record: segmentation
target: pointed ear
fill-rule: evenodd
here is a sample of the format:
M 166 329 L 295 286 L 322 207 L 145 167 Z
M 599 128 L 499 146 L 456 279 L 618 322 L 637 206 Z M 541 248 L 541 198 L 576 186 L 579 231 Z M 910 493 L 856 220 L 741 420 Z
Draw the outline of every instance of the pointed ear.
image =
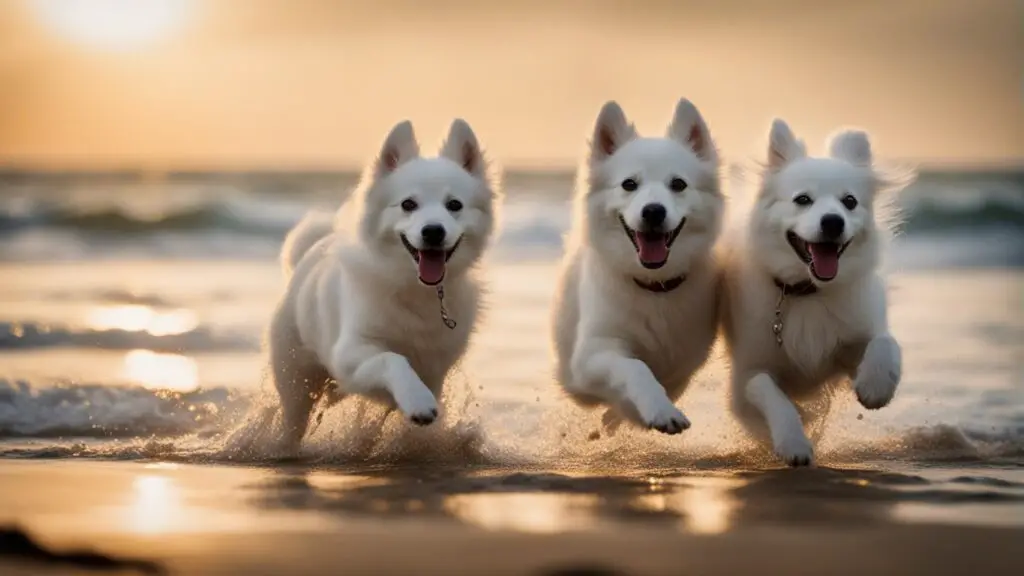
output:
M 469 173 L 475 176 L 482 177 L 486 171 L 486 163 L 476 136 L 469 124 L 461 118 L 456 118 L 451 125 L 447 137 L 442 145 L 440 155 L 458 164 Z
M 778 171 L 793 161 L 806 156 L 806 150 L 803 143 L 796 138 L 787 123 L 779 118 L 775 118 L 772 123 L 769 136 L 768 159 L 769 168 L 773 171 Z
M 708 161 L 717 161 L 717 152 L 706 123 L 696 106 L 686 98 L 681 98 L 677 103 L 672 120 L 667 132 L 668 137 L 673 139 L 684 145 L 689 147 L 701 158 Z
M 861 130 L 847 129 L 834 134 L 829 140 L 828 148 L 830 156 L 834 158 L 844 160 L 853 165 L 867 167 L 872 165 L 872 153 L 870 141 L 867 133 Z
M 591 143 L 591 161 L 604 160 L 612 155 L 625 144 L 637 136 L 635 127 L 628 122 L 622 109 L 615 101 L 609 101 L 602 108 L 597 118 Z
M 386 138 L 376 163 L 376 173 L 377 177 L 385 176 L 391 173 L 404 163 L 415 158 L 419 157 L 419 148 L 411 121 L 405 120 L 395 125 Z

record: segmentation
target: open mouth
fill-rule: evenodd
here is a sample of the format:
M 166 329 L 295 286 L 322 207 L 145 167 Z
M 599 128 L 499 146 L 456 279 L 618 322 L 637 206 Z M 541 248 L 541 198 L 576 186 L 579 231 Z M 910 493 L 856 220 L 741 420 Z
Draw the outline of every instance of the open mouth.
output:
M 681 231 L 687 219 L 683 218 L 675 229 L 669 232 L 645 230 L 641 231 L 635 230 L 628 226 L 623 217 L 619 214 L 619 220 L 636 251 L 641 265 L 648 269 L 659 269 L 667 262 L 671 246 Z
M 787 231 L 786 236 L 787 240 L 794 251 L 808 266 L 815 279 L 822 281 L 830 281 L 838 275 L 840 257 L 849 245 L 849 241 L 843 244 L 832 242 L 809 242 L 804 240 L 793 231 Z
M 401 241 L 418 266 L 418 277 L 421 283 L 428 286 L 435 286 L 443 281 L 446 270 L 446 264 L 451 258 L 461 243 L 462 237 L 459 238 L 451 248 L 446 250 L 438 249 L 417 249 L 410 243 L 404 234 L 400 234 Z

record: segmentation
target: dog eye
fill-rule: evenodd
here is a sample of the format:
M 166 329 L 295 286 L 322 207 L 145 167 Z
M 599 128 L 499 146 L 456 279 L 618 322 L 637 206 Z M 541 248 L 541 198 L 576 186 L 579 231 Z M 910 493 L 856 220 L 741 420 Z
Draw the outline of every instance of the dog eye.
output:
M 794 203 L 801 206 L 805 206 L 809 205 L 813 203 L 813 201 L 809 195 L 805 194 L 800 194 L 793 199 Z
M 636 180 L 632 178 L 628 178 L 623 180 L 621 184 L 622 189 L 628 192 L 632 192 L 638 190 L 638 184 Z
M 674 192 L 678 193 L 684 191 L 687 187 L 687 183 L 681 178 L 675 177 L 670 182 L 670 189 Z
M 851 195 L 847 195 L 842 199 L 842 203 L 845 208 L 852 211 L 857 207 L 858 203 L 857 199 Z
M 457 212 L 461 211 L 463 207 L 463 203 L 456 199 L 451 199 L 446 202 L 446 209 L 451 212 Z
M 418 208 L 418 204 L 413 198 L 408 198 L 402 201 L 401 206 L 402 210 L 406 212 L 410 212 L 414 211 Z

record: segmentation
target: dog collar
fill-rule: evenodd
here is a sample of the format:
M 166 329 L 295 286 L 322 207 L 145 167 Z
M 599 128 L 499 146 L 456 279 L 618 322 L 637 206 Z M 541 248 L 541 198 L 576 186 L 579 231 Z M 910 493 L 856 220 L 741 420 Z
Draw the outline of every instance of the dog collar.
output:
M 782 291 L 783 295 L 788 296 L 806 296 L 816 293 L 818 290 L 817 286 L 810 280 L 804 280 L 795 284 L 786 284 L 777 278 L 773 278 L 775 286 Z
M 634 277 L 633 280 L 637 286 L 645 290 L 656 293 L 667 293 L 679 287 L 685 280 L 685 275 L 681 275 L 676 277 L 661 281 L 644 281 Z
M 783 344 L 783 339 L 782 335 L 784 329 L 783 308 L 784 303 L 787 296 L 807 296 L 816 293 L 818 289 L 816 285 L 809 280 L 804 280 L 795 284 L 787 284 L 777 278 L 773 278 L 774 285 L 780 290 L 779 298 L 776 304 L 774 314 L 774 321 L 771 327 L 777 345 L 781 347 Z

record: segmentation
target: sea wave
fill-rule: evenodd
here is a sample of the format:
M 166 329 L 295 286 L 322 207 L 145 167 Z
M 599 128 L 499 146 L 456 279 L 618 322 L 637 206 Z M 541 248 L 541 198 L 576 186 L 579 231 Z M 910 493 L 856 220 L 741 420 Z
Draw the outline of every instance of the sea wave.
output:
M 224 424 L 244 413 L 249 405 L 249 396 L 226 388 L 201 389 L 189 392 L 175 392 L 138 387 L 89 384 L 64 384 L 38 388 L 25 381 L 11 381 L 0 379 L 0 438 L 90 438 L 170 436 L 211 433 L 221 429 Z
M 114 206 L 88 210 L 77 206 L 44 204 L 29 209 L 11 210 L 0 209 L 0 235 L 10 235 L 32 229 L 66 230 L 86 234 L 106 235 L 129 238 L 138 235 L 169 232 L 227 231 L 239 234 L 259 236 L 282 237 L 301 216 L 301 211 L 289 210 L 280 211 L 281 206 L 262 206 L 258 203 L 226 200 L 195 206 L 171 208 L 156 214 L 148 214 Z
M 280 453 L 272 437 L 277 404 L 273 393 L 216 387 L 186 392 L 94 384 L 65 384 L 37 387 L 26 381 L 0 381 L 0 457 L 49 458 L 80 457 L 128 459 L 161 458 L 188 462 L 235 461 L 272 463 L 295 455 Z M 564 450 L 542 455 L 520 436 L 506 437 L 487 429 L 519 424 L 496 418 L 478 418 L 475 399 L 468 384 L 445 400 L 448 408 L 439 425 L 409 435 L 409 425 L 382 407 L 353 397 L 328 410 L 318 407 L 302 457 L 321 464 L 383 462 L 430 457 L 451 463 L 477 461 L 546 465 L 567 462 Z M 836 447 L 823 454 L 823 463 L 830 466 L 898 460 L 904 462 L 935 463 L 1019 464 L 1024 455 L 1024 428 L 1019 426 L 979 429 L 946 425 L 929 425 L 901 430 Z M 737 452 L 703 448 L 692 451 L 653 447 L 648 437 L 639 435 L 593 455 L 593 462 L 670 467 L 771 465 L 762 450 L 749 454 L 737 439 Z M 539 415 L 538 426 L 557 425 Z M 576 442 L 562 435 L 562 444 Z
M 259 339 L 249 334 L 221 333 L 201 326 L 182 333 L 156 335 L 148 332 L 117 329 L 96 330 L 90 329 L 73 329 L 36 323 L 0 322 L 0 351 L 39 349 L 44 348 L 71 347 L 116 350 L 146 349 L 158 352 L 242 351 L 259 350 Z
M 137 258 L 234 259 L 274 259 L 288 230 L 311 208 L 329 209 L 344 200 L 344 194 L 258 193 L 252 187 L 199 194 L 196 187 L 185 200 L 171 193 L 135 197 L 126 190 L 105 195 L 67 196 L 51 191 L 50 195 L 4 193 L 0 186 L 0 240 L 5 244 L 0 259 L 18 261 Z M 921 241 L 926 245 L 948 239 L 957 245 L 970 244 L 951 266 L 960 266 L 960 262 L 986 266 L 1024 265 L 1024 219 L 1024 180 L 1017 172 L 984 176 L 925 175 L 900 194 L 898 203 L 903 220 L 900 230 L 902 241 Z M 557 257 L 570 224 L 572 180 L 570 175 L 551 175 L 512 184 L 506 194 L 496 252 L 500 258 Z M 999 233 L 1001 247 L 968 242 L 971 237 Z

